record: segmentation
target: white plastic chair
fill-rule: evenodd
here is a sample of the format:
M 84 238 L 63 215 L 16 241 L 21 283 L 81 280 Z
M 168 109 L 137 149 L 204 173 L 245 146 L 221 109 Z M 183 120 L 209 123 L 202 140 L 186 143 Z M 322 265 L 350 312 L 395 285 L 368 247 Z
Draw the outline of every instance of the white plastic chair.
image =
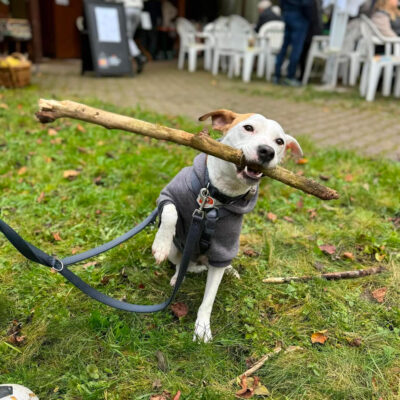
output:
M 366 61 L 363 69 L 360 86 L 360 95 L 365 96 L 367 101 L 373 101 L 375 96 L 379 80 L 383 72 L 385 72 L 383 82 L 383 95 L 388 96 L 391 90 L 393 74 L 393 70 L 396 69 L 396 75 L 394 93 L 395 97 L 400 97 L 400 38 L 396 37 L 384 37 L 369 18 L 363 15 L 361 18 L 361 29 L 366 56 Z M 385 48 L 385 55 L 375 55 L 375 44 L 382 44 Z
M 258 35 L 258 44 L 261 49 L 257 65 L 257 76 L 261 77 L 265 74 L 266 79 L 270 81 L 273 74 L 276 56 L 279 52 L 283 43 L 285 25 L 283 21 L 271 21 L 261 25 Z
M 345 62 L 349 59 L 342 51 L 342 47 L 344 40 L 348 18 L 349 16 L 347 12 L 335 7 L 333 13 L 330 31 L 330 35 L 326 36 L 318 35 L 313 37 L 309 52 L 307 58 L 306 66 L 302 81 L 303 85 L 307 85 L 310 76 L 314 59 L 322 59 L 326 61 L 323 80 L 332 86 L 336 86 L 338 74 L 339 64 Z
M 211 51 L 211 44 L 209 40 L 205 40 L 205 43 L 200 43 L 195 39 L 199 38 L 208 39 L 203 36 L 197 32 L 195 26 L 188 20 L 184 18 L 178 18 L 177 23 L 177 31 L 180 38 L 180 46 L 178 60 L 178 68 L 183 70 L 185 59 L 185 55 L 188 54 L 188 68 L 190 72 L 196 71 L 197 63 L 197 54 L 204 51 L 207 55 L 207 52 Z M 205 64 L 209 61 L 209 57 L 206 57 L 206 61 Z M 209 65 L 204 65 L 207 67 Z

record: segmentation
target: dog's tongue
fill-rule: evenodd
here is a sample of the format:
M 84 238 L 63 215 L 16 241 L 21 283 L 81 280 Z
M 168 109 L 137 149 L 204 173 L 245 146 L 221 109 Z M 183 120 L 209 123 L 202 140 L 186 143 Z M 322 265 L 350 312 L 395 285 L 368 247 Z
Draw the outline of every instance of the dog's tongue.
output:
M 262 176 L 262 172 L 260 172 L 253 170 L 247 166 L 245 168 L 245 173 L 250 177 L 256 179 L 260 178 Z

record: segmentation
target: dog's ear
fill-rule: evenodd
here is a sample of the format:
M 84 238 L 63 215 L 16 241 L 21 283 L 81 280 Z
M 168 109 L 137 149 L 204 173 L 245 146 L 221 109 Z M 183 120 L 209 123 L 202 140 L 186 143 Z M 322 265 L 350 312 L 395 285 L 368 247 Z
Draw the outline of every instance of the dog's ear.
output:
M 204 116 L 199 117 L 199 121 L 203 121 L 211 117 L 212 119 L 212 127 L 214 130 L 225 131 L 229 128 L 230 124 L 237 118 L 238 114 L 226 109 L 220 109 L 208 113 L 203 115 Z
M 301 147 L 295 138 L 290 135 L 286 134 L 286 144 L 285 149 L 291 149 L 292 153 L 296 155 L 297 157 L 301 157 L 303 154 Z

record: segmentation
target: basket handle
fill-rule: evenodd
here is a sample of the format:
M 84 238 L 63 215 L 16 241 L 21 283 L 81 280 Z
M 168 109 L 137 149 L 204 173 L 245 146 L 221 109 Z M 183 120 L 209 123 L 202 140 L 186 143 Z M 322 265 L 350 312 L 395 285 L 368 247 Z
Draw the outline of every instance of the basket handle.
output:
M 24 62 L 28 61 L 26 57 L 21 53 L 17 52 L 13 52 L 10 56 L 11 56 L 21 61 L 26 61 Z

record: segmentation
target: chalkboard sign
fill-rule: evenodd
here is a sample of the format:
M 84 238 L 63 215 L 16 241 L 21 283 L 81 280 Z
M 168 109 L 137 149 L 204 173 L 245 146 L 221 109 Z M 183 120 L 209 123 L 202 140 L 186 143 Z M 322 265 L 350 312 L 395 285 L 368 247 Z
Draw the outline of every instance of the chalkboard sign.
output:
M 90 50 L 93 68 L 97 76 L 114 76 L 132 74 L 132 61 L 127 38 L 125 14 L 122 3 L 108 3 L 98 0 L 85 0 L 84 4 L 87 29 L 89 37 Z

